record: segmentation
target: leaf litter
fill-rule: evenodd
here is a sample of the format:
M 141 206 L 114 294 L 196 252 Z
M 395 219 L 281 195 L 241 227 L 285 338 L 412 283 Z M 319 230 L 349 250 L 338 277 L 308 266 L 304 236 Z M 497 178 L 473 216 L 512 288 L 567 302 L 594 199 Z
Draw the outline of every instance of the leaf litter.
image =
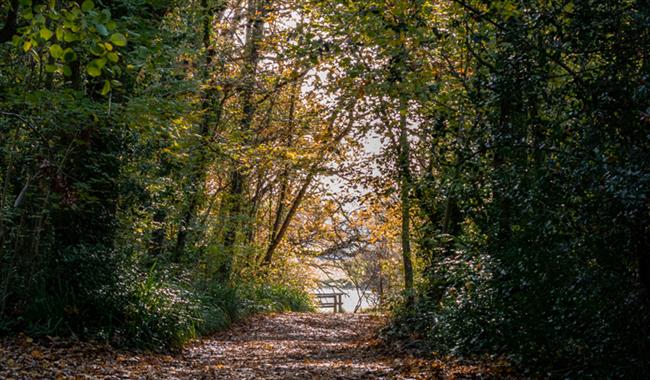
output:
M 214 336 L 196 341 L 177 353 L 151 353 L 119 350 L 105 344 L 52 337 L 34 339 L 23 335 L 3 339 L 0 343 L 0 378 L 9 379 L 265 379 L 401 379 L 460 379 L 517 378 L 505 361 L 471 361 L 458 358 L 426 358 L 409 351 L 386 345 L 376 336 L 386 320 L 383 316 L 363 314 L 285 313 L 257 316 L 237 324 L 230 329 Z

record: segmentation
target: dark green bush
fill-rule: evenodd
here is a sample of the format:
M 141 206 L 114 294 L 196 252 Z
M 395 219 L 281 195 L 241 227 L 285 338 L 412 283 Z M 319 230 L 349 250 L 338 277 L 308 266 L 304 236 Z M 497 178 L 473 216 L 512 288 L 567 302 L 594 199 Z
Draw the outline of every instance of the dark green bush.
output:
M 535 375 L 550 375 L 554 377 L 603 378 L 614 377 L 643 378 L 643 369 L 650 361 L 648 326 L 650 322 L 650 313 L 645 309 L 640 291 L 634 281 L 634 274 L 622 268 L 618 271 L 606 270 L 589 262 L 581 264 L 573 259 L 575 255 L 559 255 L 553 258 L 553 253 L 542 247 L 531 246 L 528 250 L 518 250 L 506 263 L 460 253 L 440 262 L 434 272 L 432 281 L 423 283 L 418 292 L 418 301 L 413 308 L 399 307 L 395 309 L 396 320 L 385 332 L 392 338 L 397 338 L 430 351 L 459 355 L 496 354 L 506 356 L 515 364 Z M 431 288 L 436 289 L 434 280 L 446 285 L 441 299 L 432 296 Z M 536 261 L 536 256 L 545 258 L 543 262 Z M 551 269 L 549 261 L 558 263 Z
M 202 321 L 197 309 L 201 306 L 192 292 L 175 283 L 167 281 L 152 269 L 146 276 L 138 275 L 132 275 L 124 278 L 120 285 L 126 292 L 122 294 L 123 299 L 116 299 L 116 305 L 122 308 L 116 310 L 117 314 L 122 314 L 122 319 L 116 329 L 113 340 L 124 339 L 124 344 L 153 349 L 177 348 L 197 334 L 196 328 Z
M 198 300 L 197 309 L 200 321 L 197 327 L 198 332 L 202 335 L 207 335 L 226 328 L 235 320 L 239 318 L 241 313 L 241 303 L 238 297 L 235 289 L 216 282 L 204 286 L 198 286 L 197 299 Z
M 31 302 L 26 303 L 20 314 L 3 316 L 0 323 L 2 331 L 27 330 L 31 335 L 58 334 L 63 335 L 74 334 L 83 338 L 100 339 L 121 346 L 161 350 L 178 348 L 190 339 L 225 329 L 234 321 L 257 313 L 313 310 L 309 295 L 303 291 L 280 285 L 270 285 L 259 283 L 250 283 L 234 288 L 216 282 L 198 283 L 189 280 L 190 275 L 180 275 L 166 269 L 157 269 L 155 264 L 147 272 L 138 270 L 139 265 L 125 255 L 107 249 L 101 245 L 87 246 L 80 245 L 61 252 L 58 258 L 47 264 L 49 270 L 37 277 L 42 283 L 34 288 L 13 290 L 22 299 L 29 299 L 28 292 L 34 295 Z

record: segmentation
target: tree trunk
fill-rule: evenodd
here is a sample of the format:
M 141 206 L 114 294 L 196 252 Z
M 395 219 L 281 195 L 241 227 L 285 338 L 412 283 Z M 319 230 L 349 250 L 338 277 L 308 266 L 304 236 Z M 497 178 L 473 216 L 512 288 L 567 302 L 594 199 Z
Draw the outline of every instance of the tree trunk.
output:
M 316 169 L 315 168 L 310 171 L 294 201 L 277 233 L 271 242 L 267 250 L 263 261 L 263 265 L 267 266 L 271 264 L 273 255 L 279 244 L 282 240 L 291 222 L 306 193 L 314 178 Z
M 273 224 L 270 233 L 269 248 L 274 245 L 279 231 L 285 212 L 285 204 L 289 189 L 289 171 L 286 166 L 281 174 L 281 180 L 280 191 L 278 196 L 277 207 Z M 295 111 L 298 95 L 299 85 L 302 81 L 297 81 L 292 87 L 288 120 L 287 148 L 291 148 L 293 145 L 293 132 L 295 120 Z M 263 265 L 269 265 L 272 259 L 273 251 L 272 249 L 269 253 L 268 249 L 263 261 Z
M 638 269 L 639 279 L 644 291 L 645 300 L 647 305 L 650 305 L 650 228 L 645 220 L 634 228 L 633 236 L 638 264 Z
M 330 152 L 329 150 L 337 146 L 342 140 L 352 129 L 354 120 L 353 115 L 354 108 L 356 104 L 356 98 L 349 107 L 349 117 L 347 127 L 332 139 L 331 144 L 327 146 L 320 152 L 320 156 L 317 162 L 310 167 L 304 182 L 286 215 L 282 224 L 277 232 L 271 241 L 267 250 L 263 261 L 263 265 L 267 266 L 271 263 L 274 253 L 285 234 L 291 222 L 307 191 L 314 179 L 321 164 Z M 330 119 L 330 127 L 332 129 L 337 120 L 338 112 Z
M 404 275 L 404 281 L 407 306 L 412 306 L 414 302 L 414 291 L 413 287 L 414 279 L 412 258 L 410 240 L 410 195 L 411 185 L 410 160 L 410 147 L 408 139 L 408 127 L 407 123 L 408 109 L 408 104 L 404 95 L 400 95 L 399 116 L 399 148 L 398 165 L 400 184 L 400 199 L 402 208 L 401 237 L 402 252 Z
M 256 104 L 253 99 L 259 56 L 260 44 L 264 36 L 264 27 L 265 19 L 269 11 L 270 0 L 248 0 L 248 13 L 247 36 L 244 52 L 245 56 L 241 77 L 242 81 L 241 95 L 242 105 L 242 118 L 240 122 L 240 131 L 244 137 L 244 145 L 249 140 L 246 136 L 250 131 L 256 109 Z M 225 200 L 226 216 L 224 231 L 224 251 L 225 257 L 218 271 L 222 281 L 229 281 L 239 226 L 243 207 L 245 192 L 245 176 L 242 164 L 235 163 L 230 175 L 230 186 Z
M 222 95 L 210 79 L 212 63 L 215 55 L 215 50 L 211 42 L 212 20 L 225 10 L 223 3 L 218 9 L 208 7 L 208 0 L 200 0 L 204 12 L 203 27 L 203 46 L 206 52 L 202 76 L 210 83 L 203 96 L 202 107 L 205 113 L 201 122 L 199 133 L 201 145 L 206 144 L 213 126 L 220 123 L 222 107 L 222 103 L 217 101 Z M 174 251 L 174 260 L 179 261 L 185 250 L 192 223 L 195 217 L 205 185 L 206 170 L 208 165 L 206 151 L 202 146 L 198 151 L 194 161 L 190 168 L 188 204 L 181 218 Z
M 510 116 L 510 102 L 507 94 L 501 94 L 499 124 L 501 126 L 503 137 L 498 137 L 501 141 L 494 154 L 494 168 L 503 179 L 503 171 L 506 167 L 506 155 L 504 150 L 512 144 L 512 132 Z M 511 201 L 505 193 L 504 185 L 496 183 L 494 194 L 495 203 L 499 207 L 497 238 L 499 247 L 511 240 L 512 235 L 511 226 Z

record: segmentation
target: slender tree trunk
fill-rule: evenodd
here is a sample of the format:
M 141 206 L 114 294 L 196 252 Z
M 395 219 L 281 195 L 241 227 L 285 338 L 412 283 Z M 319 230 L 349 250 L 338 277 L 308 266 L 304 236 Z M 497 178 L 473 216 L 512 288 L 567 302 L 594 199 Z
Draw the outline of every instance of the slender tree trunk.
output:
M 296 212 L 314 179 L 316 170 L 315 168 L 311 170 L 288 211 L 286 216 L 276 235 L 272 240 L 267 250 L 263 261 L 263 265 L 267 266 L 271 264 L 274 253 L 284 236 Z
M 407 123 L 408 109 L 408 104 L 404 95 L 401 95 L 399 109 L 399 153 L 398 162 L 400 185 L 400 196 L 402 212 L 401 231 L 401 240 L 406 300 L 407 306 L 412 306 L 414 302 L 414 278 L 410 237 L 410 197 L 411 185 L 410 160 L 410 147 L 408 139 L 408 127 Z
M 163 252 L 165 243 L 165 224 L 167 213 L 162 209 L 157 209 L 154 213 L 153 217 L 153 221 L 157 226 L 153 232 L 149 245 L 148 249 L 149 255 L 154 256 L 158 256 Z
M 269 243 L 269 247 L 273 246 L 277 237 L 285 212 L 285 204 L 289 189 L 289 170 L 285 167 L 281 174 L 281 180 L 280 191 L 278 196 L 277 207 L 273 224 L 271 229 Z M 292 87 L 288 120 L 288 125 L 287 142 L 286 147 L 290 149 L 293 145 L 293 134 L 295 119 L 295 111 L 300 81 L 297 81 Z M 271 263 L 273 252 L 267 251 L 263 261 L 263 265 L 268 265 Z
M 277 204 L 274 221 L 271 229 L 270 234 L 269 244 L 273 244 L 277 234 L 282 222 L 282 219 L 285 213 L 285 204 L 287 196 L 288 190 L 288 179 L 285 177 L 289 174 L 285 171 L 281 174 L 283 177 L 281 180 L 281 184 L 278 197 Z
M 645 300 L 647 305 L 650 305 L 650 228 L 647 220 L 637 225 L 633 230 L 633 237 L 636 251 L 635 254 L 638 260 L 638 273 L 640 282 L 643 287 Z M 643 214 L 647 215 L 647 212 Z
M 244 228 L 243 228 L 246 233 L 246 243 L 250 245 L 254 240 L 255 234 L 257 230 L 256 223 L 257 212 L 259 208 L 259 205 L 267 191 L 269 190 L 269 186 L 264 186 L 264 173 L 260 171 L 256 174 L 258 174 L 256 189 L 251 203 L 252 205 L 248 211 L 248 217 L 245 219 Z M 270 127 L 273 119 L 272 115 L 276 105 L 276 99 L 274 96 L 270 101 L 264 120 L 257 128 L 257 132 L 260 133 Z M 258 144 L 255 140 L 254 144 Z M 254 262 L 257 262 L 256 257 Z
M 235 251 L 235 247 L 238 227 L 242 212 L 242 199 L 244 192 L 244 176 L 240 170 L 233 170 L 231 173 L 229 194 L 228 192 L 226 202 L 227 211 L 224 232 L 224 249 L 226 256 L 220 265 L 217 271 L 220 280 L 225 281 L 229 281 Z
M 204 13 L 203 26 L 203 47 L 206 51 L 203 70 L 203 77 L 210 82 L 203 96 L 202 107 L 205 113 L 201 122 L 199 133 L 202 145 L 207 143 L 212 127 L 220 123 L 222 108 L 222 103 L 217 101 L 222 95 L 210 79 L 211 75 L 211 69 L 215 54 L 215 50 L 212 44 L 212 21 L 226 9 L 222 3 L 218 8 L 209 7 L 208 0 L 201 0 L 201 4 Z M 201 146 L 190 170 L 188 204 L 181 218 L 174 251 L 174 261 L 179 261 L 186 247 L 189 233 L 203 194 L 208 160 L 205 147 Z
M 442 229 L 443 233 L 451 236 L 452 243 L 454 238 L 460 231 L 460 226 L 461 216 L 457 201 L 451 196 L 449 196 L 446 203 Z
M 260 204 L 264 198 L 269 189 L 269 185 L 266 184 L 264 176 L 262 172 L 259 172 L 258 175 L 255 193 L 252 199 L 250 207 L 249 206 L 247 221 L 245 229 L 246 235 L 246 243 L 251 244 L 254 242 L 257 230 L 258 230 L 257 223 L 257 216 L 259 209 Z
M 269 12 L 270 0 L 248 0 L 248 19 L 246 43 L 244 51 L 245 59 L 242 70 L 242 88 L 241 92 L 242 108 L 242 118 L 240 122 L 240 131 L 244 137 L 244 144 L 246 144 L 256 110 L 256 104 L 253 98 L 256 79 L 260 45 L 264 36 L 264 27 L 265 19 Z M 225 257 L 218 271 L 221 281 L 229 281 L 237 238 L 237 234 L 242 216 L 242 212 L 246 187 L 245 183 L 246 179 L 242 165 L 237 163 L 230 174 L 230 186 L 225 201 L 226 213 L 223 244 Z
M 7 160 L 3 164 L 6 169 L 3 181 L 2 193 L 0 195 L 0 250 L 3 250 L 5 239 L 5 230 L 4 221 L 7 217 L 4 215 L 7 198 L 10 194 L 10 178 L 12 178 L 15 170 L 14 164 L 15 152 L 19 134 L 18 129 L 16 129 L 13 136 Z
M 499 209 L 497 238 L 499 247 L 510 240 L 512 236 L 511 225 L 511 201 L 505 194 L 505 189 L 503 189 L 504 184 L 496 184 L 494 197 Z M 506 165 L 506 160 L 505 147 L 510 146 L 512 140 L 511 136 L 512 130 L 510 126 L 510 112 L 509 101 L 506 94 L 502 94 L 500 109 L 500 118 L 499 123 L 505 137 L 500 137 L 503 146 L 499 146 L 495 151 L 494 158 L 494 167 L 497 172 L 505 169 Z
M 378 304 L 380 307 L 384 305 L 384 276 L 382 270 L 381 264 L 377 267 L 379 267 L 379 273 L 378 294 Z

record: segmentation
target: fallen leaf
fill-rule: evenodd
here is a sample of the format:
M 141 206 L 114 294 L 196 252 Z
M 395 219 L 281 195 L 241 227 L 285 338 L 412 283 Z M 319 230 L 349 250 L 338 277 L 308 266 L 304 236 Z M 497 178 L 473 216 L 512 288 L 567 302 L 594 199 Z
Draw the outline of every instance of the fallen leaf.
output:
M 44 355 L 41 351 L 37 350 L 33 350 L 31 353 L 31 356 L 36 359 L 42 359 Z

